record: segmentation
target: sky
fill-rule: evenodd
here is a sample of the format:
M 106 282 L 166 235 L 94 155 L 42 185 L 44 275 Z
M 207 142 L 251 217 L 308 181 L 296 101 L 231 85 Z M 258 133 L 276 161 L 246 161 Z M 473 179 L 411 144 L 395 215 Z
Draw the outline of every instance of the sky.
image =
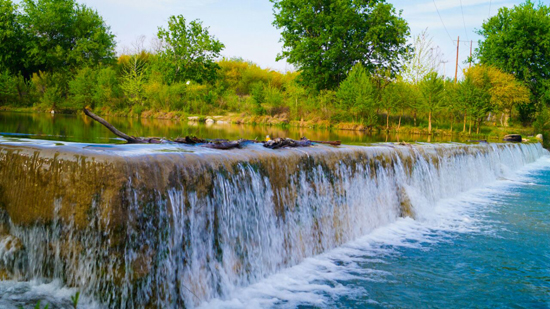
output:
M 228 58 L 237 57 L 252 61 L 262 67 L 282 71 L 294 70 L 292 66 L 283 61 L 276 62 L 276 55 L 281 52 L 280 31 L 272 25 L 273 19 L 272 3 L 268 0 L 76 0 L 98 11 L 116 36 L 118 53 L 131 50 L 140 37 L 146 37 L 143 42 L 146 48 L 151 45 L 159 27 L 166 27 L 169 16 L 182 14 L 188 21 L 200 18 L 204 25 L 210 28 L 209 32 L 226 45 L 221 55 Z M 454 77 L 456 58 L 456 40 L 460 35 L 459 64 L 462 69 L 468 66 L 465 62 L 469 54 L 471 39 L 475 50 L 480 36 L 474 33 L 486 19 L 496 14 L 501 7 L 512 7 L 524 1 L 518 0 L 386 0 L 398 10 L 402 10 L 402 15 L 408 22 L 413 36 L 427 29 L 427 33 L 432 36 L 434 45 L 439 47 L 443 54 L 442 61 L 448 61 L 444 66 L 446 76 Z M 444 73 L 442 64 L 440 73 Z

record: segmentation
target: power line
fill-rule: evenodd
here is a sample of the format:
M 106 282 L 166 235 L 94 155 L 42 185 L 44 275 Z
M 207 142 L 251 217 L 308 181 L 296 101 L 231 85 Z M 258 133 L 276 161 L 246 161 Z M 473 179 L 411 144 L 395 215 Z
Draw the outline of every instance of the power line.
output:
M 437 7 L 435 0 L 433 0 L 434 5 L 439 16 L 441 22 L 444 28 L 450 39 L 453 44 L 453 45 L 457 46 L 456 45 L 454 42 L 454 41 L 450 35 L 444 23 L 440 13 Z
M 462 0 L 460 0 L 461 11 L 462 15 L 463 23 L 466 36 L 466 39 L 469 41 L 466 25 L 465 20 L 464 13 L 463 9 Z

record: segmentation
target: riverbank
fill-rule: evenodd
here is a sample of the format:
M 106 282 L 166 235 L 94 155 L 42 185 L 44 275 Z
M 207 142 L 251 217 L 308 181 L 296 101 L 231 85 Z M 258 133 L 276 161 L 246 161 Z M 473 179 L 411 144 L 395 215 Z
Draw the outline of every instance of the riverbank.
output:
M 244 113 L 229 113 L 225 115 L 189 115 L 180 111 L 157 111 L 149 110 L 138 113 L 130 111 L 116 111 L 106 108 L 93 110 L 99 115 L 103 116 L 132 119 L 167 120 L 209 125 L 216 124 L 232 124 L 261 126 L 285 129 L 302 129 L 365 132 L 371 134 L 407 135 L 425 137 L 455 137 L 461 139 L 500 141 L 506 134 L 520 134 L 524 137 L 533 137 L 540 132 L 534 132 L 534 128 L 513 126 L 509 127 L 497 126 L 481 126 L 479 135 L 475 132 L 469 133 L 468 126 L 465 131 L 462 123 L 454 124 L 452 132 L 449 124 L 434 125 L 430 134 L 422 119 L 418 120 L 419 126 L 404 125 L 399 127 L 393 126 L 388 130 L 382 125 L 367 127 L 360 123 L 350 122 L 332 122 L 321 119 L 312 119 L 290 120 L 286 113 L 273 116 L 257 116 Z M 20 113 L 34 113 L 45 114 L 51 112 L 34 107 L 30 108 L 2 106 L 0 111 Z

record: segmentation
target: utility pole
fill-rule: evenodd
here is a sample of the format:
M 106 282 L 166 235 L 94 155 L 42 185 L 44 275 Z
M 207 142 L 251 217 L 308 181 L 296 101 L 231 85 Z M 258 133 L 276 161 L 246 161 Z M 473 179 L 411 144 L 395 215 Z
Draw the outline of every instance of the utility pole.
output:
M 458 67 L 459 52 L 460 40 L 458 35 L 457 44 L 457 55 L 456 60 L 455 77 L 455 84 L 457 83 Z
M 472 50 L 473 40 L 469 43 L 471 43 L 470 46 L 470 53 L 469 64 L 469 68 L 471 68 L 472 56 Z

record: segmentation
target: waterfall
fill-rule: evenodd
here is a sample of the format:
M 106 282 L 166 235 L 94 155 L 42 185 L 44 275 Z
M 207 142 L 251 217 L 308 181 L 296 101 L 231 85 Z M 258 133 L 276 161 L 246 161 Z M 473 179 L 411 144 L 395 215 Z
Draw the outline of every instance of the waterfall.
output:
M 161 149 L 156 146 L 144 149 L 121 146 L 108 151 L 68 145 L 63 147 L 12 145 L 4 143 L 0 145 L 0 277 L 16 280 L 59 280 L 109 307 L 136 308 L 151 306 L 162 308 L 191 308 L 211 299 L 229 297 L 235 289 L 249 285 L 305 259 L 360 237 L 379 227 L 408 216 L 420 221 L 428 217 L 437 201 L 492 182 L 544 155 L 546 151 L 538 144 L 495 144 L 479 145 L 445 144 L 350 146 L 336 148 L 325 146 L 300 149 L 266 150 L 257 145 L 234 151 L 198 150 L 190 146 Z

